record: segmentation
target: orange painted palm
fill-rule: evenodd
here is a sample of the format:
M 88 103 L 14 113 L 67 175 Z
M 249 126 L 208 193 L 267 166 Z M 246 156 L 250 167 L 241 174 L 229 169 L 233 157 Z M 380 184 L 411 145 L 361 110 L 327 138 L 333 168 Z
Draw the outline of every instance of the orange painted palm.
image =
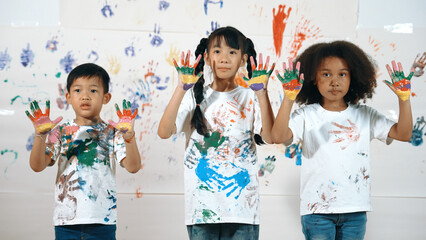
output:
M 281 76 L 277 70 L 276 74 L 278 78 L 282 83 L 283 88 L 285 96 L 291 100 L 295 100 L 302 87 L 304 79 L 304 76 L 302 72 L 299 77 L 300 67 L 300 62 L 297 62 L 296 67 L 293 71 L 293 63 L 291 59 L 289 59 L 289 67 L 287 68 L 285 63 L 283 63 L 283 66 L 284 74 Z
M 113 122 L 115 121 L 109 120 L 110 124 L 121 132 L 125 133 L 132 130 L 134 125 L 134 120 L 137 115 L 138 111 L 137 107 L 132 114 L 132 111 L 130 102 L 124 99 L 123 102 L 123 112 L 120 111 L 119 107 L 116 103 L 115 105 L 116 111 L 119 118 L 119 119 L 118 123 Z
M 36 134 L 46 134 L 52 130 L 62 119 L 62 117 L 58 117 L 53 121 L 50 120 L 50 102 L 48 99 L 46 102 L 46 109 L 44 115 L 40 108 L 37 101 L 32 101 L 30 104 L 30 108 L 32 112 L 32 116 L 28 111 L 25 111 L 26 115 L 29 117 L 33 124 L 36 132 Z
M 392 65 L 393 71 L 391 68 L 387 63 L 386 67 L 388 72 L 390 77 L 391 77 L 392 82 L 388 81 L 384 81 L 385 84 L 403 101 L 405 101 L 409 99 L 411 92 L 411 84 L 410 80 L 414 74 L 414 68 L 412 68 L 410 74 L 407 76 L 405 76 L 403 70 L 402 65 L 399 61 L 398 63 L 398 67 L 395 61 L 392 61 Z

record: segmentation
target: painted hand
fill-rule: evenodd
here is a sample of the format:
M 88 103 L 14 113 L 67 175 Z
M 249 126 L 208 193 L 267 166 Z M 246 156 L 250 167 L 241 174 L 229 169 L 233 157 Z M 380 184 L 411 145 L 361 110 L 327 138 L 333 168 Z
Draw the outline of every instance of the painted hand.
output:
M 414 70 L 412 67 L 410 74 L 406 77 L 405 78 L 402 66 L 402 65 L 399 61 L 398 64 L 398 68 L 395 61 L 392 61 L 392 63 L 393 71 L 387 63 L 386 67 L 388 72 L 391 78 L 392 82 L 386 81 L 387 80 L 383 81 L 402 101 L 405 101 L 409 99 L 411 92 L 411 85 L 410 81 L 412 77 L 414 74 Z
M 190 56 L 190 52 L 189 49 L 185 58 L 185 56 L 184 52 L 182 52 L 181 57 L 181 67 L 179 67 L 175 59 L 173 57 L 173 62 L 178 72 L 180 81 L 179 82 L 179 86 L 183 86 L 182 87 L 185 91 L 193 87 L 198 80 L 201 76 L 202 75 L 201 71 L 198 75 L 195 75 L 194 71 L 199 62 L 201 58 L 201 54 L 198 56 L 195 62 L 192 67 L 189 63 Z
M 270 70 L 268 72 L 267 70 L 269 62 L 269 56 L 267 57 L 265 65 L 263 65 L 262 56 L 261 52 L 259 55 L 259 62 L 258 69 L 256 69 L 256 65 L 252 56 L 250 56 L 250 58 L 252 69 L 252 78 L 250 79 L 246 78 L 243 74 L 242 76 L 252 90 L 257 91 L 266 89 L 269 77 L 273 71 L 275 67 L 275 63 L 272 65 Z
M 54 128 L 62 119 L 62 117 L 58 117 L 53 121 L 51 121 L 49 116 L 50 114 L 50 102 L 48 99 L 46 102 L 46 110 L 44 114 L 42 112 L 39 107 L 37 101 L 32 101 L 30 104 L 30 108 L 33 114 L 32 116 L 28 111 L 25 111 L 26 114 L 30 119 L 33 123 L 36 133 L 37 134 L 46 134 Z
M 300 66 L 300 62 L 297 62 L 296 67 L 296 68 L 293 72 L 293 63 L 291 59 L 289 59 L 289 67 L 287 68 L 285 63 L 283 63 L 283 65 L 284 73 L 282 77 L 277 70 L 276 74 L 279 79 L 282 83 L 282 84 L 284 91 L 285 96 L 291 100 L 295 100 L 301 89 L 304 81 L 304 77 L 303 73 L 299 76 Z
M 115 121 L 109 120 L 110 124 L 124 134 L 131 131 L 134 127 L 134 120 L 138 112 L 138 111 L 137 107 L 132 115 L 131 105 L 130 102 L 124 99 L 123 102 L 123 112 L 120 111 L 119 107 L 116 103 L 115 105 L 116 111 L 119 118 L 119 119 L 118 123 L 113 122 Z
M 420 56 L 420 54 L 417 55 L 412 66 L 413 69 L 414 67 L 414 75 L 415 77 L 419 77 L 423 75 L 424 73 L 424 68 L 426 65 L 426 52 L 424 52 L 423 55 Z

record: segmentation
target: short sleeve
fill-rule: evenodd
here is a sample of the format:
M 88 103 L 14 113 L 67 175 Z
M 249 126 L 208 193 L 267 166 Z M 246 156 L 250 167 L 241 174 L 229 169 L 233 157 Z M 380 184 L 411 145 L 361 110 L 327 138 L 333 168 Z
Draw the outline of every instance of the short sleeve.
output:
M 126 156 L 126 148 L 124 140 L 121 133 L 115 129 L 114 130 L 114 154 L 117 162 L 121 164 L 119 165 L 123 167 L 123 166 L 121 163 L 121 162 Z
M 176 133 L 186 132 L 187 133 L 190 131 L 191 127 L 191 120 L 196 105 L 195 102 L 195 98 L 193 97 L 194 93 L 192 87 L 191 89 L 187 91 L 179 107 L 179 108 L 175 124 L 176 124 Z
M 303 139 L 304 129 L 305 121 L 304 110 L 302 109 L 296 109 L 291 115 L 289 121 L 289 127 L 292 132 L 293 136 L 292 141 L 290 144 L 296 143 Z
M 262 125 L 261 112 L 258 100 L 256 95 L 254 94 L 253 94 L 254 98 L 254 128 L 253 130 L 254 134 L 259 134 L 261 133 Z M 252 92 L 254 93 L 254 91 Z
M 372 108 L 368 108 L 370 109 L 370 123 L 371 129 L 370 127 L 371 135 L 370 133 L 371 139 L 369 140 L 376 139 L 386 143 L 388 146 L 393 140 L 394 139 L 388 137 L 389 132 L 391 128 L 396 122 L 391 120 L 387 118 L 376 110 Z
M 46 139 L 46 145 L 45 154 L 49 156 L 53 162 L 47 166 L 52 166 L 57 160 L 60 155 L 61 147 L 61 140 L 60 135 L 61 137 L 61 130 L 60 132 L 61 127 L 57 126 L 52 131 L 48 133 L 48 135 Z

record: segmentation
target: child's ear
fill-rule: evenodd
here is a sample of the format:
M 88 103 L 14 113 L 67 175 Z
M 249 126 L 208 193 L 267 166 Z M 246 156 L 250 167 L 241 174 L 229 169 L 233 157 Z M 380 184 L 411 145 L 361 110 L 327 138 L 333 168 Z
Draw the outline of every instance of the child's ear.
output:
M 110 101 L 112 96 L 111 93 L 105 93 L 103 99 L 103 104 L 106 104 Z
M 203 56 L 205 64 L 209 66 L 210 66 L 210 63 L 208 57 L 208 53 L 206 52 L 204 52 Z
M 240 67 L 244 67 L 244 66 L 248 59 L 248 55 L 246 54 L 245 53 L 242 57 L 240 65 Z
M 66 99 L 69 105 L 70 104 L 71 106 L 71 100 L 70 93 L 67 91 L 65 94 Z

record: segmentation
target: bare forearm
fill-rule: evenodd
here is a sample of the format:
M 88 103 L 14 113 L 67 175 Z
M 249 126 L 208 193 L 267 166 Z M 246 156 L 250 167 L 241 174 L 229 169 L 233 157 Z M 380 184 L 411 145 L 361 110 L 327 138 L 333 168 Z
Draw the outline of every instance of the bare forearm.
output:
M 262 90 L 264 91 L 259 92 L 261 91 L 256 92 L 257 97 L 259 102 L 260 111 L 261 111 L 262 126 L 262 130 L 261 135 L 264 141 L 268 143 L 273 143 L 271 134 L 273 123 L 274 125 L 274 117 L 272 109 L 270 102 L 269 97 L 266 90 Z
M 410 100 L 403 101 L 399 99 L 399 116 L 398 121 L 391 129 L 389 133 L 389 137 L 390 137 L 397 140 L 404 141 L 409 141 L 411 138 L 412 133 L 413 125 L 412 113 Z
M 284 143 L 291 139 L 293 135 L 292 134 L 291 130 L 289 128 L 289 120 L 291 111 L 294 101 L 291 100 L 286 97 L 285 96 L 281 105 L 272 129 L 272 138 L 274 143 Z
M 141 159 L 139 151 L 137 147 L 137 144 L 135 139 L 134 138 L 129 142 L 126 141 L 126 158 L 124 159 L 123 160 L 122 164 L 127 171 L 131 173 L 135 173 L 139 171 L 141 168 Z
M 45 143 L 47 135 L 39 135 L 35 134 L 33 144 L 30 155 L 30 166 L 34 172 L 39 172 L 43 170 L 47 167 L 51 160 L 50 158 L 46 157 L 46 152 L 45 154 L 46 147 L 46 143 Z
M 161 138 L 166 139 L 173 135 L 175 131 L 175 123 L 177 116 L 180 104 L 186 92 L 186 91 L 178 87 L 173 94 L 160 121 L 158 129 L 158 134 Z

